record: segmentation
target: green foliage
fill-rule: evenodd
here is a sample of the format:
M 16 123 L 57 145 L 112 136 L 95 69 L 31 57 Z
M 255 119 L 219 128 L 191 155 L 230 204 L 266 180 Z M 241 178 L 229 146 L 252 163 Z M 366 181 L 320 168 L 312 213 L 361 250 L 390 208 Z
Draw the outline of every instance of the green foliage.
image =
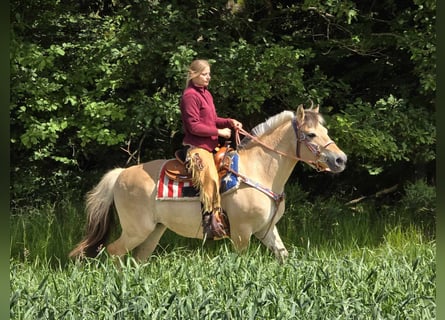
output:
M 435 191 L 424 168 L 435 162 L 436 1 L 336 1 L 306 0 L 301 3 L 244 1 L 169 2 L 157 1 L 20 1 L 11 2 L 10 65 L 11 209 L 11 318 L 127 318 L 136 314 L 151 318 L 231 317 L 236 318 L 293 318 L 305 313 L 309 319 L 344 316 L 352 318 L 435 318 L 435 244 L 423 242 L 434 237 Z M 333 139 L 348 154 L 348 169 L 327 184 L 323 175 L 296 173 L 301 185 L 290 185 L 287 191 L 287 213 L 278 226 L 286 242 L 292 244 L 290 263 L 281 267 L 253 245 L 246 258 L 231 254 L 224 241 L 218 252 L 194 247 L 194 253 L 175 248 L 169 253 L 160 249 L 150 263 L 137 266 L 123 263 L 120 273 L 110 262 L 91 261 L 81 266 L 66 261 L 66 254 L 79 239 L 83 214 L 74 204 L 107 168 L 153 158 L 171 156 L 181 132 L 178 104 L 185 81 L 186 68 L 194 57 L 212 61 L 212 89 L 219 114 L 239 118 L 248 129 L 274 114 L 312 100 L 320 104 Z M 393 175 L 404 189 L 396 198 L 368 199 L 351 207 L 343 203 L 364 193 L 363 187 L 372 188 L 389 183 Z M 339 248 L 352 254 L 332 254 L 316 248 Z M 415 180 L 411 172 L 398 173 L 404 166 L 419 169 Z
M 352 104 L 348 104 L 340 114 L 335 115 L 335 122 L 331 124 L 331 130 L 335 136 L 339 137 L 339 144 L 354 158 L 367 160 L 362 163 L 370 174 L 379 174 L 388 167 L 399 161 L 411 161 L 415 163 L 431 161 L 435 159 L 435 152 L 436 132 L 433 120 L 424 108 L 417 108 L 411 107 L 403 100 L 390 95 L 387 99 L 380 99 L 373 105 L 358 99 Z M 343 141 L 341 137 L 346 137 Z
M 75 204 L 80 202 L 79 201 L 74 194 L 72 198 L 59 199 L 52 203 L 34 203 L 33 206 L 21 207 L 14 207 L 10 219 L 10 230 L 11 234 L 10 255 L 24 261 L 35 261 L 39 259 L 55 262 L 59 262 L 66 261 L 68 247 L 64 244 L 78 241 L 77 236 L 80 230 L 84 229 L 84 220 L 80 218 L 81 206 Z
M 12 91 L 11 116 L 13 129 L 20 128 L 11 132 L 13 148 L 20 149 L 35 150 L 29 158 L 19 160 L 34 161 L 50 159 L 67 164 L 76 165 L 76 154 L 83 152 L 87 146 L 97 143 L 109 146 L 122 142 L 125 135 L 111 127 L 125 116 L 125 110 L 111 94 L 118 85 L 118 80 L 114 79 L 113 72 L 119 72 L 117 63 L 121 55 L 113 50 L 112 31 L 117 27 L 110 20 L 99 26 L 96 19 L 89 20 L 84 17 L 61 12 L 59 17 L 56 10 L 49 21 L 44 21 L 37 17 L 34 25 L 28 28 L 38 30 L 40 23 L 52 28 L 56 26 L 60 27 L 58 44 L 46 45 L 54 35 L 50 33 L 43 33 L 40 40 L 13 38 L 12 53 Z M 71 29 L 76 25 L 83 30 L 79 34 Z M 90 40 L 96 40 L 93 45 Z M 49 17 L 43 13 L 42 17 Z
M 436 190 L 424 181 L 420 180 L 414 182 L 408 182 L 404 188 L 404 195 L 400 201 L 400 205 L 406 212 L 408 216 L 404 218 L 408 220 L 413 220 L 417 221 L 419 225 L 432 222 L 436 220 Z
M 305 319 L 346 318 L 370 319 L 385 318 L 433 319 L 436 315 L 435 288 L 436 263 L 435 256 L 435 244 L 418 242 L 404 244 L 403 250 L 390 244 L 374 250 L 357 248 L 347 252 L 335 252 L 321 249 L 293 250 L 286 264 L 282 266 L 253 246 L 243 257 L 229 252 L 228 244 L 223 244 L 215 253 L 206 253 L 204 249 L 192 252 L 178 247 L 175 251 L 154 256 L 149 262 L 139 264 L 130 258 L 115 265 L 109 260 L 103 261 L 97 260 L 85 261 L 81 264 L 71 263 L 64 267 L 51 267 L 45 260 L 23 263 L 11 259 L 10 276 L 11 282 L 10 319 L 39 318 L 94 319 L 215 319 L 300 319 L 303 314 Z M 406 251 L 415 254 L 407 256 Z
M 203 245 L 201 241 L 166 234 L 154 254 L 146 263 L 137 263 L 129 256 L 120 261 L 111 259 L 104 251 L 97 259 L 88 259 L 80 262 L 68 261 L 67 254 L 80 239 L 79 230 L 83 229 L 83 211 L 77 201 L 69 198 L 54 204 L 41 204 L 37 207 L 15 207 L 10 218 L 10 277 L 11 281 L 10 312 L 11 319 L 38 318 L 63 318 L 82 319 L 143 317 L 152 319 L 225 317 L 232 318 L 298 318 L 303 312 L 307 319 L 334 318 L 347 315 L 352 318 L 386 318 L 394 316 L 404 318 L 435 318 L 435 309 L 436 246 L 433 237 L 417 226 L 419 216 L 411 213 L 430 214 L 435 200 L 434 190 L 425 184 L 415 183 L 407 185 L 398 208 L 383 208 L 380 213 L 370 200 L 351 207 L 335 199 L 309 198 L 309 194 L 299 184 L 290 184 L 286 189 L 286 214 L 277 225 L 291 256 L 284 265 L 278 264 L 268 250 L 254 238 L 245 254 L 239 255 L 234 252 L 230 241 L 221 240 Z
M 350 197 L 333 197 L 329 195 L 312 197 L 300 184 L 287 184 L 286 189 L 286 210 L 284 216 L 277 226 L 283 238 L 292 243 L 304 247 L 309 245 L 318 246 L 331 246 L 335 248 L 342 248 L 356 245 L 360 247 L 377 245 L 381 243 L 388 229 L 400 229 L 401 234 L 415 227 L 416 233 L 427 239 L 434 239 L 436 218 L 435 217 L 435 188 L 430 186 L 423 181 L 417 181 L 413 183 L 407 183 L 397 196 L 390 194 L 381 198 L 369 198 L 355 204 L 349 203 Z M 395 201 L 395 197 L 401 200 Z
M 437 59 L 436 54 L 436 1 L 428 0 L 414 0 L 415 6 L 407 10 L 395 20 L 398 26 L 394 27 L 404 35 L 398 41 L 400 48 L 410 53 L 410 59 L 413 63 L 414 67 L 413 71 L 419 78 L 420 86 L 420 92 L 425 94 L 434 93 L 436 90 L 436 63 Z M 410 23 L 413 27 L 408 30 L 401 30 L 406 23 Z
M 289 184 L 286 188 L 286 212 L 277 227 L 286 245 L 291 245 L 305 248 L 309 246 L 344 250 L 356 247 L 375 247 L 381 244 L 387 231 L 399 228 L 403 234 L 414 227 L 421 238 L 427 241 L 435 238 L 435 190 L 425 183 L 407 183 L 396 206 L 383 205 L 379 206 L 375 199 L 369 199 L 353 205 L 346 205 L 344 200 L 327 197 L 312 197 L 300 184 Z M 38 257 L 58 261 L 63 264 L 67 263 L 67 254 L 81 238 L 81 232 L 84 228 L 85 220 L 83 192 L 72 192 L 61 199 L 56 187 L 43 179 L 37 182 L 45 189 L 54 189 L 53 202 L 29 201 L 33 205 L 21 206 L 14 203 L 10 219 L 11 241 L 11 256 L 21 260 L 35 261 Z M 160 247 L 183 246 L 194 248 L 203 245 L 200 240 L 179 237 L 170 231 L 161 240 Z M 111 241 L 119 236 L 120 227 L 118 223 L 112 231 Z M 213 248 L 219 247 L 221 243 L 216 241 Z M 395 202 L 392 197 L 388 202 Z M 69 185 L 61 188 L 68 189 Z M 54 180 L 61 179 L 55 176 Z M 253 236 L 252 243 L 256 241 Z
M 436 56 L 435 1 L 427 0 L 400 3 L 392 0 L 359 2 L 307 0 L 301 3 L 242 1 L 214 1 L 185 3 L 156 1 L 60 2 L 38 0 L 33 2 L 15 1 L 11 6 L 11 43 L 10 48 L 11 92 L 10 115 L 12 197 L 18 199 L 27 197 L 20 190 L 32 191 L 28 180 L 52 180 L 55 172 L 72 172 L 68 179 L 77 182 L 76 177 L 88 175 L 94 170 L 126 165 L 158 157 L 169 157 L 180 143 L 182 131 L 179 114 L 179 99 L 184 86 L 186 69 L 192 58 L 205 58 L 212 62 L 212 89 L 219 115 L 239 118 L 248 129 L 284 109 L 294 109 L 300 104 L 319 103 L 328 121 L 331 136 L 348 155 L 348 173 L 343 174 L 346 186 L 359 175 L 362 182 L 378 175 L 385 181 L 403 162 L 418 167 L 430 165 L 435 159 L 435 134 L 434 113 Z M 45 197 L 36 185 L 33 192 Z
M 300 101 L 304 100 L 305 87 L 303 81 L 304 70 L 302 67 L 312 54 L 310 50 L 299 49 L 288 46 L 284 47 L 272 44 L 261 47 L 250 44 L 241 38 L 239 41 L 231 43 L 229 48 L 220 49 L 217 55 L 218 59 L 215 65 L 215 81 L 218 86 L 216 92 L 218 104 L 224 110 L 229 109 L 228 114 L 238 112 L 233 110 L 233 106 L 242 106 L 241 113 L 247 115 L 261 111 L 261 107 L 276 101 L 275 104 L 281 104 L 280 109 L 275 109 L 274 113 L 287 109 L 294 109 Z
M 91 184 L 98 182 L 92 181 L 80 175 L 78 172 L 62 170 L 51 170 L 51 177 L 46 177 L 42 174 L 41 176 L 35 176 L 41 169 L 34 166 L 30 166 L 23 168 L 19 168 L 15 167 L 15 170 L 20 170 L 20 172 L 14 172 L 21 177 L 20 183 L 13 183 L 10 187 L 11 198 L 10 203 L 11 213 L 16 213 L 16 210 L 24 210 L 19 213 L 27 214 L 35 211 L 29 208 L 37 208 L 48 203 L 57 203 L 70 200 L 77 200 L 82 198 Z M 91 174 L 90 179 L 99 178 L 96 174 Z

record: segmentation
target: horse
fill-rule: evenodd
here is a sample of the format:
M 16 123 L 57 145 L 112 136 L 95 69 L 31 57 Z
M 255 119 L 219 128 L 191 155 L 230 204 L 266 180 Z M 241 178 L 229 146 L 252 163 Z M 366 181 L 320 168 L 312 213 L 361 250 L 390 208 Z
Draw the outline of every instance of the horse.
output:
M 271 251 L 279 262 L 284 262 L 289 253 L 281 240 L 276 225 L 285 212 L 285 185 L 297 162 L 303 161 L 318 171 L 340 173 L 346 168 L 347 156 L 330 138 L 318 105 L 306 109 L 300 104 L 295 111 L 285 110 L 271 117 L 248 132 L 240 128 L 243 139 L 239 141 L 235 151 L 238 155 L 238 171 L 230 170 L 235 174 L 239 184 L 233 189 L 221 194 L 221 202 L 230 224 L 230 238 L 236 252 L 242 253 L 248 248 L 251 237 L 254 236 Z M 72 258 L 95 257 L 102 247 L 111 257 L 122 257 L 130 252 L 136 261 L 144 261 L 152 254 L 167 228 L 180 236 L 192 238 L 204 239 L 202 226 L 201 206 L 199 198 L 166 200 L 157 200 L 157 191 L 161 168 L 168 159 L 158 159 L 124 168 L 118 167 L 105 173 L 98 184 L 86 194 L 86 210 L 87 216 L 86 235 L 68 255 Z M 112 243 L 104 245 L 109 232 L 112 215 L 110 208 L 114 204 L 121 227 L 120 237 Z

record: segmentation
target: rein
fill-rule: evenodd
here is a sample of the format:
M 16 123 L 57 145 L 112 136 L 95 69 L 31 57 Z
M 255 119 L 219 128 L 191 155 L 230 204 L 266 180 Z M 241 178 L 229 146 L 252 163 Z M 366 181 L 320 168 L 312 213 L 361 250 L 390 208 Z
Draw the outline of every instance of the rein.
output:
M 259 144 L 265 148 L 271 151 L 288 158 L 299 161 L 303 161 L 318 171 L 329 171 L 329 168 L 322 168 L 319 163 L 321 155 L 320 146 L 310 142 L 305 133 L 300 130 L 301 126 L 297 123 L 296 116 L 292 120 L 292 125 L 297 138 L 296 155 L 294 156 L 273 148 L 263 142 L 255 136 L 241 128 L 235 128 L 235 137 L 237 145 L 240 143 L 240 134 L 246 136 Z M 285 193 L 278 194 L 269 189 L 264 187 L 235 171 L 230 168 L 229 164 L 226 169 L 240 178 L 245 183 L 257 189 L 272 198 L 275 202 L 275 208 L 273 215 L 266 231 L 262 239 L 263 240 L 269 232 L 272 225 L 280 204 L 285 199 Z M 306 160 L 300 157 L 300 146 L 302 141 L 308 149 L 317 157 L 316 161 L 312 161 Z M 325 148 L 332 144 L 336 143 L 331 140 L 322 147 Z
M 310 142 L 304 132 L 301 132 L 300 127 L 297 122 L 295 116 L 292 120 L 292 124 L 297 138 L 296 152 L 296 156 L 275 149 L 269 146 L 253 135 L 241 128 L 236 128 L 235 133 L 236 143 L 239 144 L 241 139 L 240 140 L 239 134 L 246 136 L 252 140 L 256 142 L 265 148 L 280 155 L 284 156 L 291 159 L 304 162 L 319 172 L 324 171 L 331 171 L 327 168 L 322 168 L 319 163 L 320 163 L 321 152 L 320 151 L 320 146 Z M 316 161 L 306 160 L 300 157 L 300 145 L 302 141 L 308 149 L 317 157 Z M 322 147 L 326 148 L 330 145 L 336 143 L 331 140 Z

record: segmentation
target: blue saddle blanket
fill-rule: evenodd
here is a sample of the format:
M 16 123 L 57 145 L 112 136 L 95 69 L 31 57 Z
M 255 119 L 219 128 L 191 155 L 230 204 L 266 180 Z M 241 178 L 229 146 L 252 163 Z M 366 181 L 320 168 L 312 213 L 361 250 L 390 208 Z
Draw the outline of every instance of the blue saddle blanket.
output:
M 234 188 L 237 188 L 239 184 L 239 180 L 237 176 L 238 175 L 233 174 L 232 172 L 228 171 L 227 174 L 222 177 L 220 187 L 220 193 L 224 193 Z M 234 172 L 238 172 L 238 168 L 239 156 L 237 152 L 236 151 L 232 151 L 226 156 L 230 158 L 230 169 L 234 171 Z

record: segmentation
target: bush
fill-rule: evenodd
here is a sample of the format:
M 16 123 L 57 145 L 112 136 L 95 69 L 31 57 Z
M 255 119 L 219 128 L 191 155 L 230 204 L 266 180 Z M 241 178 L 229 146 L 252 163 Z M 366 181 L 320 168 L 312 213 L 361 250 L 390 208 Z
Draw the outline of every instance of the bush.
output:
M 407 218 L 421 225 L 430 224 L 435 224 L 436 192 L 435 187 L 429 185 L 423 180 L 418 180 L 416 181 L 407 183 L 404 188 L 404 195 L 400 202 L 401 209 L 406 212 Z

